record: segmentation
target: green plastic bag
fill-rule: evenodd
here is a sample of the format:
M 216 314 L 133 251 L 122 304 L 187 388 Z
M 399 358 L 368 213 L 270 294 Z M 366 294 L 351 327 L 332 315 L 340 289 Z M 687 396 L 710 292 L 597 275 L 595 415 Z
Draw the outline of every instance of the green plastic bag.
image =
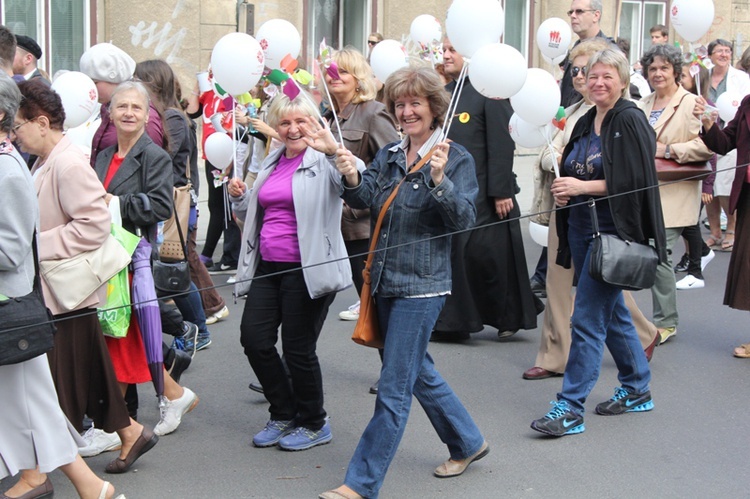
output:
M 131 300 L 128 267 L 126 267 L 107 282 L 107 298 L 104 306 L 98 309 L 98 317 L 104 334 L 116 338 L 126 337 L 131 318 Z M 140 239 L 117 224 L 112 224 L 111 233 L 120 244 L 132 255 Z

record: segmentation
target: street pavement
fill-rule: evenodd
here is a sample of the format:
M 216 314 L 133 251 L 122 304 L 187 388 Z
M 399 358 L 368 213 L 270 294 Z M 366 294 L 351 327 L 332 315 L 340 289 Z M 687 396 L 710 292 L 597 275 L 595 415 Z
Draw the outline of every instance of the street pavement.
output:
M 601 374 L 587 404 L 585 433 L 553 439 L 529 429 L 530 421 L 545 415 L 561 386 L 561 378 L 533 381 L 522 380 L 521 373 L 533 365 L 539 342 L 539 329 L 521 332 L 503 343 L 491 327 L 460 344 L 431 343 L 429 348 L 439 370 L 461 398 L 491 445 L 491 454 L 471 466 L 463 476 L 449 479 L 434 478 L 431 471 L 449 456 L 416 401 L 405 434 L 381 491 L 382 498 L 628 498 L 637 497 L 660 498 L 747 497 L 746 471 L 750 439 L 746 428 L 748 405 L 741 384 L 747 377 L 750 360 L 732 358 L 732 347 L 749 340 L 748 315 L 721 305 L 729 253 L 718 253 L 705 272 L 706 289 L 677 292 L 680 322 L 676 336 L 656 349 L 652 363 L 652 392 L 656 408 L 652 412 L 605 417 L 594 414 L 594 405 L 609 398 L 617 384 L 615 364 L 606 352 Z M 247 389 L 249 381 L 256 380 L 239 344 L 239 327 L 244 301 L 232 302 L 230 285 L 219 288 L 231 308 L 231 316 L 211 327 L 213 345 L 198 354 L 181 380 L 201 397 L 198 407 L 185 416 L 179 430 L 165 437 L 126 474 L 106 476 L 102 469 L 117 453 L 108 453 L 86 460 L 90 466 L 129 498 L 310 498 L 341 484 L 348 461 L 373 410 L 375 398 L 367 389 L 378 377 L 379 359 L 376 351 L 351 342 L 352 322 L 339 321 L 337 314 L 357 299 L 352 289 L 340 292 L 332 306 L 317 347 L 324 376 L 325 406 L 331 420 L 333 441 L 327 445 L 296 453 L 254 448 L 249 441 L 268 419 L 267 404 L 262 396 Z M 159 419 L 151 384 L 140 385 L 140 421 L 153 426 Z M 518 200 L 526 211 L 531 203 L 531 156 L 519 157 L 516 168 L 523 191 Z M 59 471 L 51 473 L 58 498 L 76 497 L 72 486 Z M 529 237 L 523 220 L 527 265 L 532 271 L 541 249 Z M 647 316 L 651 314 L 650 291 L 635 292 L 637 302 Z M 15 480 L 0 483 L 0 490 L 6 490 Z M 228 276 L 217 276 L 215 283 L 222 284 Z M 681 245 L 674 251 L 678 259 L 682 252 Z

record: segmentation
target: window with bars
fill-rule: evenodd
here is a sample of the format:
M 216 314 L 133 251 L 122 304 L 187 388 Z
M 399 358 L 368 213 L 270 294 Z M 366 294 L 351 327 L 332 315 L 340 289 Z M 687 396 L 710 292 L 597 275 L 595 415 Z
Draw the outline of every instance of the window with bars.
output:
M 618 33 L 618 38 L 628 39 L 630 43 L 630 59 L 631 65 L 639 60 L 642 54 L 651 47 L 650 28 L 658 24 L 666 24 L 666 1 L 624 0 L 621 5 L 620 22 Z
M 3 0 L 2 23 L 14 33 L 28 36 L 36 40 L 43 49 L 44 54 L 38 65 L 51 75 L 60 70 L 78 70 L 80 57 L 86 48 L 86 41 L 89 37 L 88 20 L 90 9 L 90 0 Z M 42 15 L 46 11 L 49 15 Z

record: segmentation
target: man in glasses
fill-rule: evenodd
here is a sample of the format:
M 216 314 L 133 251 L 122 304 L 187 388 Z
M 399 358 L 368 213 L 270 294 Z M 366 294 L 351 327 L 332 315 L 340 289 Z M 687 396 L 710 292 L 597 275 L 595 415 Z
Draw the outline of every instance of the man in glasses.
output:
M 600 37 L 605 38 L 614 43 L 612 39 L 608 37 L 601 31 L 599 23 L 601 17 L 602 7 L 602 0 L 573 0 L 570 9 L 567 13 L 570 19 L 572 30 L 579 38 L 573 46 L 577 45 L 582 41 L 596 37 Z M 572 64 L 566 59 L 563 69 L 564 73 L 561 82 L 561 92 L 562 96 L 561 105 L 566 108 L 582 99 L 582 96 L 574 89 L 571 72 L 571 68 Z

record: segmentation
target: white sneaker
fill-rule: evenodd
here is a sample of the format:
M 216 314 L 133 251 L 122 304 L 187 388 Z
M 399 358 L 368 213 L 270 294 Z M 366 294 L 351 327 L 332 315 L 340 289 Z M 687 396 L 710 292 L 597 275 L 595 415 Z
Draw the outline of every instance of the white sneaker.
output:
M 166 435 L 175 431 L 180 425 L 182 416 L 192 410 L 197 406 L 199 399 L 195 393 L 188 388 L 184 388 L 184 392 L 181 397 L 173 401 L 166 399 L 166 404 L 160 408 L 161 418 L 159 422 L 154 428 L 153 432 L 159 436 Z
M 236 282 L 236 275 L 234 275 L 227 279 L 227 284 L 235 284 Z
M 206 324 L 211 325 L 227 317 L 230 313 L 228 308 L 229 307 L 225 306 L 217 312 L 211 315 L 206 317 Z
M 676 283 L 676 289 L 680 290 L 699 289 L 705 287 L 705 283 L 703 279 L 698 279 L 692 275 L 688 274 L 688 275 Z
M 713 260 L 715 256 L 715 252 L 711 249 L 710 251 L 707 255 L 702 257 L 701 260 L 701 271 L 703 271 L 709 263 Z
M 108 433 L 100 429 L 91 427 L 81 436 L 87 445 L 79 449 L 79 454 L 83 457 L 92 457 L 100 454 L 104 452 L 120 450 L 122 445 L 120 438 L 117 433 Z
M 347 321 L 357 321 L 359 317 L 360 305 L 360 300 L 346 310 L 339 313 L 339 319 Z

